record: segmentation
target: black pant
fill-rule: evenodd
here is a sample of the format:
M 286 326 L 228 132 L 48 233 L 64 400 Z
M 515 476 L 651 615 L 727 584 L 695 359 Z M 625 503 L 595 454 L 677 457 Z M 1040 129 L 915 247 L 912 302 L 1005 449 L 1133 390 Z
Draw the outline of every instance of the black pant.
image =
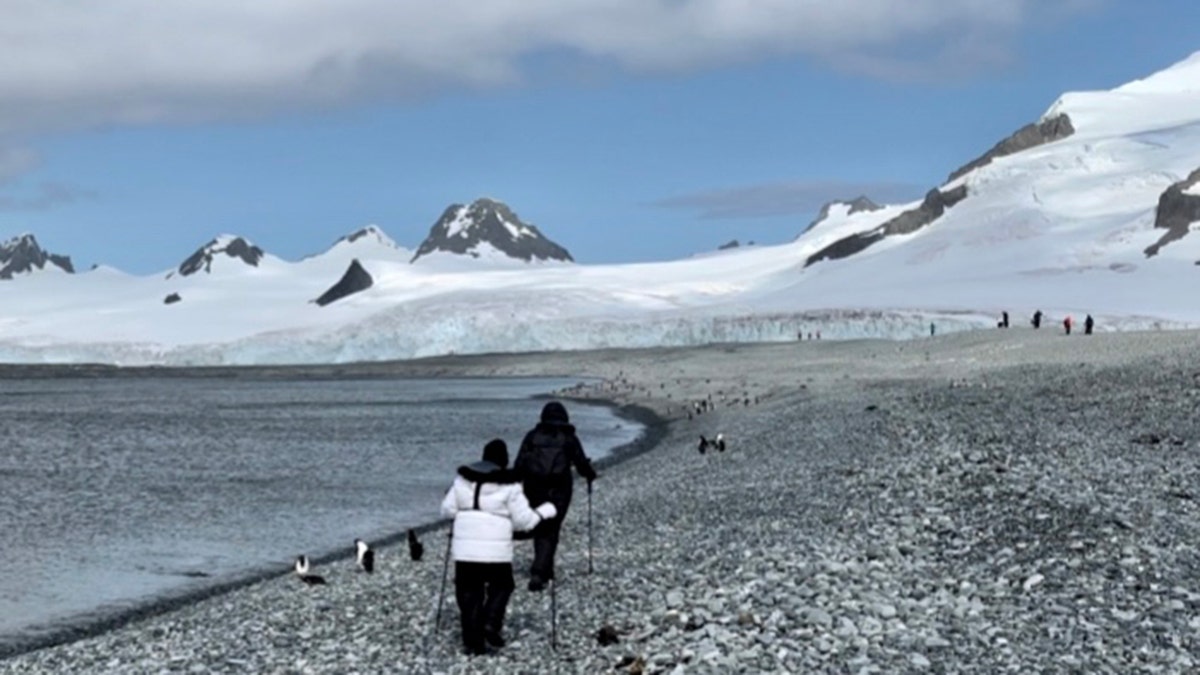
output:
M 534 550 L 534 558 L 530 571 L 531 577 L 539 578 L 544 581 L 554 580 L 554 562 L 562 524 L 569 506 L 568 504 L 559 509 L 555 518 L 543 521 L 533 530 Z
M 455 577 L 456 599 L 460 610 L 463 641 L 466 649 L 481 651 L 484 647 L 484 632 L 501 633 L 507 603 L 514 589 L 512 563 L 487 563 L 455 561 Z

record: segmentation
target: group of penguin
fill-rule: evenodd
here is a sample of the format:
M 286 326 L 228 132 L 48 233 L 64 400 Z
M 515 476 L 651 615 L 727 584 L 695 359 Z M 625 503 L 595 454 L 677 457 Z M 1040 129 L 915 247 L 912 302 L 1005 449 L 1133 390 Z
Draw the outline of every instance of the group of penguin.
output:
M 722 433 L 718 433 L 713 440 L 707 439 L 704 435 L 700 435 L 698 450 L 700 454 L 705 454 L 707 450 L 711 448 L 721 452 L 726 451 L 726 442 Z
M 311 573 L 309 560 L 307 556 L 302 554 L 295 559 L 294 570 L 301 582 L 308 586 L 326 585 L 327 581 L 323 576 Z M 356 563 L 361 571 L 368 574 L 373 573 L 375 566 L 375 552 L 363 539 L 355 539 Z M 418 539 L 415 531 L 411 529 L 408 532 L 408 543 L 410 558 L 414 561 L 420 561 L 424 553 L 424 546 Z

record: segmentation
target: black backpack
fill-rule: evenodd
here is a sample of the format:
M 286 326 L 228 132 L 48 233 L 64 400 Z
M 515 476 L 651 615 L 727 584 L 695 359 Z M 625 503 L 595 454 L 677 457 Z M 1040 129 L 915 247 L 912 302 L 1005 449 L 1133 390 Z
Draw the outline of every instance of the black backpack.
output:
M 548 477 L 569 474 L 570 467 L 565 445 L 568 435 L 561 433 L 549 434 L 539 430 L 532 435 L 529 443 L 523 445 L 514 464 L 514 468 L 522 475 L 528 477 Z

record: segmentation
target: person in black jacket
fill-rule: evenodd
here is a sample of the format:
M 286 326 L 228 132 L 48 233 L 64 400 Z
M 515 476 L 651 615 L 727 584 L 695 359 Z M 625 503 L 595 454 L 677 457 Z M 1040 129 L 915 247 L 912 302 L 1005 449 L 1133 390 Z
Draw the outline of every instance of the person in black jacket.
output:
M 553 504 L 558 516 L 543 521 L 533 530 L 534 558 L 530 571 L 529 591 L 541 591 L 554 577 L 554 560 L 562 524 L 567 512 L 572 494 L 573 477 L 571 471 L 571 466 L 590 484 L 597 476 L 571 424 L 566 409 L 560 402 L 552 401 L 544 405 L 539 422 L 523 439 L 514 466 L 515 471 L 522 481 L 525 494 L 535 507 L 548 502 Z

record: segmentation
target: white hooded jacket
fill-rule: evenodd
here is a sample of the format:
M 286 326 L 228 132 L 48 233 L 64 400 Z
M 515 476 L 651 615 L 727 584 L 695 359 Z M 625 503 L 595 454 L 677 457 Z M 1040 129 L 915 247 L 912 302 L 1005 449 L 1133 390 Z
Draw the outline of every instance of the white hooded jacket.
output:
M 536 509 L 531 508 L 520 484 L 512 473 L 484 460 L 459 468 L 459 473 L 441 504 L 442 517 L 453 517 L 452 552 L 455 562 L 511 563 L 513 556 L 513 531 L 533 529 L 541 520 L 556 517 L 557 511 L 552 503 L 543 504 Z

